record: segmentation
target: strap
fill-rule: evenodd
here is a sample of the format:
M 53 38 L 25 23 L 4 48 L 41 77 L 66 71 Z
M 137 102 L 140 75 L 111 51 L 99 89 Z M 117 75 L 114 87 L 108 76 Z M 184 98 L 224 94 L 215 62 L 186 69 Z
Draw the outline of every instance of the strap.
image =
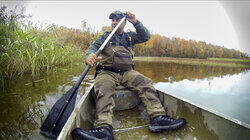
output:
M 113 36 L 115 36 L 116 44 L 116 46 L 120 46 L 120 42 L 119 39 L 118 39 L 116 34 Z
M 133 47 L 132 42 L 132 38 L 127 34 L 129 33 L 125 33 L 126 39 L 126 40 L 129 44 L 129 47 L 133 48 L 131 47 Z
M 128 70 L 117 70 L 112 67 L 104 66 L 100 66 L 101 70 L 105 70 L 117 73 L 122 74 L 126 72 Z
M 131 47 L 133 47 L 132 42 L 132 38 L 127 34 L 129 33 L 125 33 L 126 39 L 126 40 L 129 44 L 129 47 L 133 48 Z M 133 59 L 133 57 L 134 57 L 132 52 L 129 50 L 127 46 L 125 47 L 131 54 Z
M 132 41 L 128 41 L 130 40 L 128 34 L 126 33 L 124 33 L 127 43 L 129 43 L 129 47 L 133 48 L 132 47 Z M 114 35 L 116 42 L 116 46 L 120 46 L 120 41 L 117 36 L 116 34 Z M 134 57 L 132 52 L 129 50 L 128 46 L 122 46 L 129 51 L 133 59 L 133 57 Z M 130 36 L 130 38 L 131 38 L 131 37 Z

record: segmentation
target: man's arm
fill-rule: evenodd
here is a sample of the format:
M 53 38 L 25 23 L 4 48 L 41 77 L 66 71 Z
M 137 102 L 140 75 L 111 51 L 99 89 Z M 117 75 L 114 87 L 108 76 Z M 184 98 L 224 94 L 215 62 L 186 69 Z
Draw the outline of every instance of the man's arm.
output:
M 102 35 L 100 35 L 88 48 L 86 51 L 85 58 L 85 63 L 87 58 L 88 58 L 89 54 L 97 52 L 97 51 L 100 47 L 102 44 Z
M 100 60 L 102 58 L 100 57 L 97 58 L 95 54 L 103 43 L 106 38 L 107 34 L 107 32 L 103 33 L 105 34 L 99 36 L 88 48 L 86 51 L 85 58 L 85 63 L 90 65 L 93 66 L 95 65 L 96 61 L 96 60 Z
M 148 41 L 150 38 L 150 34 L 146 27 L 144 27 L 142 23 L 136 19 L 135 15 L 129 12 L 126 12 L 127 18 L 128 21 L 132 23 L 136 30 L 136 33 L 132 32 L 130 34 L 132 37 L 134 41 L 133 42 L 134 44 L 141 43 Z
M 137 20 L 138 21 L 134 24 L 133 24 L 136 30 L 136 34 L 135 32 L 131 32 L 131 35 L 134 40 L 134 44 L 141 43 L 148 41 L 150 38 L 150 34 L 146 27 L 145 28 L 141 22 Z

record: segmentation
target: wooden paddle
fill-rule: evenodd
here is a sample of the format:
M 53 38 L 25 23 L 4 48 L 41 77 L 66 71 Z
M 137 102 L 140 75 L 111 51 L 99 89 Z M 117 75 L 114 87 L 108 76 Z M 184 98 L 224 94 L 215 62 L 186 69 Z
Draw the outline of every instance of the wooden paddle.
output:
M 40 131 L 41 129 L 40 133 L 46 137 L 52 139 L 56 139 L 61 131 L 66 122 L 74 109 L 76 100 L 77 92 L 82 81 L 86 75 L 90 68 L 90 65 L 87 65 L 87 66 L 78 80 L 73 87 L 64 94 L 53 106 L 47 117 L 42 125 Z M 104 42 L 96 53 L 96 56 L 98 56 L 101 52 L 110 39 L 120 26 L 121 25 L 124 20 L 125 22 L 126 17 L 123 17 L 116 27 L 112 31 Z

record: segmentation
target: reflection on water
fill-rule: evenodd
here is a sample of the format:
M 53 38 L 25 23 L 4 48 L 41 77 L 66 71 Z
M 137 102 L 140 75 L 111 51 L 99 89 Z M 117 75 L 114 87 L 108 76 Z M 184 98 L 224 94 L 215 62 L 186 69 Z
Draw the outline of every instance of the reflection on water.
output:
M 248 85 L 249 81 L 246 79 L 250 79 L 248 69 L 238 68 L 215 67 L 207 66 L 197 66 L 167 63 L 143 62 L 136 62 L 136 66 L 135 69 L 153 80 L 154 83 L 169 92 L 179 95 L 183 95 L 183 97 L 204 103 L 211 106 L 215 106 L 234 115 L 235 118 L 240 118 L 243 120 L 249 120 L 248 116 L 250 116 L 248 107 L 250 102 L 249 95 L 250 90 Z M 30 83 L 31 76 L 27 75 L 21 79 L 18 79 L 10 82 L 10 86 L 6 88 L 6 91 L 0 91 L 0 139 L 28 139 L 26 138 L 36 139 L 42 122 L 47 115 L 49 110 L 60 97 L 78 80 L 78 76 L 83 72 L 83 64 L 77 64 L 76 65 L 63 68 L 59 68 L 47 75 L 41 75 L 34 89 Z M 198 130 L 193 130 L 192 127 L 182 128 L 184 129 L 173 133 L 167 133 L 168 137 L 166 138 L 183 139 L 193 139 L 193 136 L 186 134 L 199 133 L 199 131 L 206 131 L 207 138 L 212 139 L 217 139 L 217 137 L 213 131 L 208 131 L 207 127 L 203 124 L 200 126 L 196 126 Z M 122 135 L 127 138 L 135 136 L 140 139 L 165 139 L 167 134 L 149 134 L 148 128 L 142 128 L 134 132 L 119 132 L 116 136 Z M 92 69 L 86 77 L 79 90 L 78 98 L 82 95 L 93 81 L 94 70 Z M 127 114 L 120 113 L 120 119 L 116 119 L 120 127 L 124 121 L 126 125 L 132 125 L 125 120 Z M 199 112 L 185 112 L 177 110 L 175 113 L 187 113 L 191 115 L 189 117 L 199 116 Z M 143 124 L 148 123 L 147 117 L 142 119 L 134 118 Z M 224 99 L 218 102 L 221 104 L 216 104 L 218 101 L 213 98 Z M 199 118 L 197 121 L 203 122 L 205 118 Z M 209 102 L 202 100 L 203 99 L 209 100 Z M 230 110 L 234 107 L 234 111 Z M 234 104 L 232 106 L 232 100 Z
M 76 81 L 83 70 L 83 65 L 78 63 L 72 66 L 57 69 L 51 72 L 47 75 L 42 75 L 36 79 L 41 79 L 36 83 L 36 87 L 32 87 L 30 74 L 14 81 L 11 81 L 5 91 L 0 91 L 0 119 L 0 138 L 9 139 L 27 139 L 27 137 L 34 137 L 34 135 L 39 135 L 39 129 L 43 121 L 47 115 L 50 109 L 54 104 L 67 90 L 71 88 Z M 89 86 L 88 82 L 93 83 L 93 71 L 90 71 L 88 76 L 85 79 L 80 88 L 78 92 L 78 99 L 85 92 L 85 88 Z
M 217 66 L 195 65 L 188 65 L 171 63 L 147 62 L 136 62 L 135 67 L 136 70 L 142 73 L 153 80 L 154 83 L 159 82 L 171 82 L 169 83 L 181 81 L 185 79 L 192 81 L 196 80 L 197 79 L 201 79 L 208 78 L 212 80 L 214 76 L 215 77 L 222 77 L 226 75 L 233 75 L 241 73 L 247 71 L 247 69 L 245 68 L 239 68 L 221 67 Z
M 197 66 L 177 64 L 167 63 L 141 62 L 137 62 L 136 69 L 142 73 L 153 79 L 156 88 L 160 90 L 189 100 L 197 104 L 204 106 L 221 113 L 245 123 L 250 126 L 250 112 L 249 108 L 250 104 L 250 70 L 243 68 L 239 68 L 204 66 Z

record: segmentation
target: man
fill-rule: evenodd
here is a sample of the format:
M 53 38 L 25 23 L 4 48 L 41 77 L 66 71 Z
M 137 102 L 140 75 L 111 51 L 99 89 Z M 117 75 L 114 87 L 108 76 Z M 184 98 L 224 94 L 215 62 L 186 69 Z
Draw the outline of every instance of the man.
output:
M 150 39 L 150 34 L 148 30 L 143 26 L 141 22 L 136 19 L 135 15 L 129 12 L 123 13 L 119 11 L 114 11 L 116 12 L 111 13 L 109 17 L 112 20 L 111 25 L 112 29 L 114 29 L 121 19 L 126 15 L 129 22 L 132 23 L 136 30 L 136 32 L 124 32 L 124 28 L 126 24 L 126 21 L 124 21 L 110 40 L 105 47 L 101 54 L 101 57 L 97 57 L 95 53 L 100 47 L 111 32 L 106 32 L 100 36 L 91 44 L 86 53 L 85 62 L 91 66 L 94 66 L 98 60 L 100 60 L 100 64 L 99 68 L 101 69 L 100 73 L 96 77 L 94 86 L 96 99 L 96 119 L 94 123 L 95 128 L 91 130 L 85 130 L 77 128 L 72 131 L 72 135 L 73 139 L 92 139 L 96 138 L 101 139 L 114 139 L 112 129 L 113 107 L 115 106 L 113 96 L 115 92 L 115 87 L 118 85 L 122 85 L 130 89 L 138 92 L 139 96 L 146 108 L 148 116 L 150 117 L 150 123 L 149 130 L 152 132 L 168 131 L 169 130 L 177 129 L 185 125 L 186 122 L 185 119 L 174 119 L 166 115 L 166 113 L 158 97 L 157 93 L 155 89 L 152 85 L 152 81 L 148 78 L 133 69 L 134 64 L 132 59 L 134 54 L 133 48 L 135 44 L 145 42 Z

